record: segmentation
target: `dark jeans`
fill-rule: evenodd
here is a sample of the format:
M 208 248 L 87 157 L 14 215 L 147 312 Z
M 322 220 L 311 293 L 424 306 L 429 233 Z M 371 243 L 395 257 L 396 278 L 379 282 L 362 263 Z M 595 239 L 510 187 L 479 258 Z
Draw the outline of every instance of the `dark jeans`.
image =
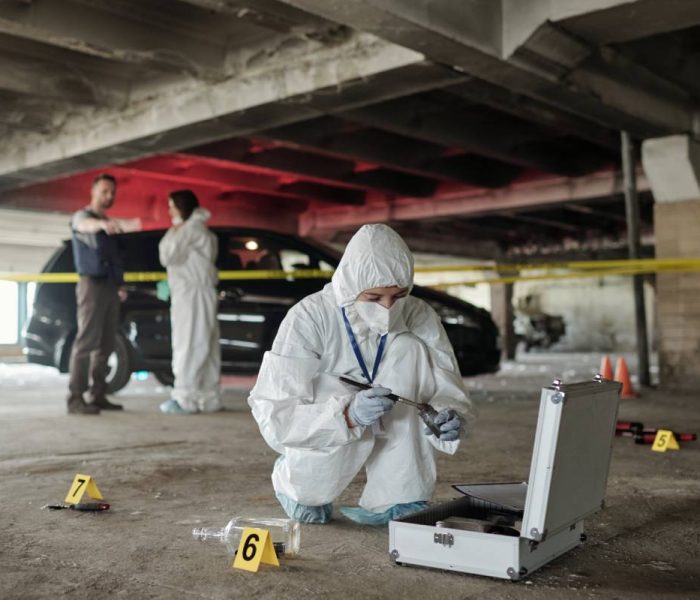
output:
M 119 318 L 120 304 L 118 293 L 118 285 L 110 279 L 98 279 L 81 276 L 76 288 L 78 331 L 72 349 L 69 367 L 70 374 L 69 389 L 71 396 L 81 397 L 88 389 L 90 379 L 91 383 L 90 391 L 93 399 L 105 398 L 106 390 L 107 361 L 114 348 Z

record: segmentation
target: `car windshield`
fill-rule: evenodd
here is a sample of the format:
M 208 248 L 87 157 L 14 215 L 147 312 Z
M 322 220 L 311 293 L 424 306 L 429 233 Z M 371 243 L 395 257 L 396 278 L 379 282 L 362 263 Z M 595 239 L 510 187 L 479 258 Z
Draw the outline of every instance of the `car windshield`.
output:
M 309 248 L 307 243 L 297 242 L 293 239 L 287 240 L 255 235 L 225 234 L 220 238 L 219 265 L 222 270 L 280 270 L 289 271 L 311 269 L 333 270 L 337 261 L 333 259 L 327 250 L 317 251 L 315 247 Z
M 304 242 L 315 249 L 323 253 L 329 260 L 329 261 L 334 269 L 342 257 L 343 251 L 323 242 L 314 239 L 304 238 Z

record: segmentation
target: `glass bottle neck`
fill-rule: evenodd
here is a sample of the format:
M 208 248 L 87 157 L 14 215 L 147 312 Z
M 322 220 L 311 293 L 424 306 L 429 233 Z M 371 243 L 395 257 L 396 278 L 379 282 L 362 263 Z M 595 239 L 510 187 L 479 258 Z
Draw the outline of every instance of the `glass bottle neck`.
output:
M 198 540 L 202 541 L 213 540 L 223 540 L 224 536 L 224 529 L 220 528 L 194 528 L 192 532 L 193 537 Z

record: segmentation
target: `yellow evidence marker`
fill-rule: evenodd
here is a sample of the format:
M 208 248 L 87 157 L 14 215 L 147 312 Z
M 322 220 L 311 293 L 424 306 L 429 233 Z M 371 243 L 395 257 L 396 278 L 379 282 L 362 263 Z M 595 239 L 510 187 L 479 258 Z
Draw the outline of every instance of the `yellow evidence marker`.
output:
M 651 449 L 657 452 L 665 452 L 668 450 L 678 450 L 680 449 L 677 441 L 672 431 L 668 430 L 663 430 L 659 429 L 657 433 Z
M 279 564 L 268 529 L 246 528 L 243 531 L 235 559 L 232 566 L 236 568 L 253 572 L 257 572 L 261 563 L 278 566 Z
M 77 474 L 72 483 L 67 496 L 64 501 L 67 504 L 75 504 L 79 503 L 86 491 L 92 499 L 101 500 L 103 497 L 94 480 L 91 476 L 82 474 Z

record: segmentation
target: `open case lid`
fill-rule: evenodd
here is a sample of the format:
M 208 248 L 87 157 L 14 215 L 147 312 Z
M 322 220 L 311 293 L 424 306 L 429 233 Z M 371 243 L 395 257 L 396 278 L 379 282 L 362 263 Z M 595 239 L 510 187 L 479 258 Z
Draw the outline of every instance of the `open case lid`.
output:
M 464 495 L 480 501 L 487 504 L 502 508 L 505 510 L 512 512 L 522 513 L 525 505 L 527 490 L 527 482 L 507 482 L 505 483 L 485 483 L 452 485 L 453 488 Z
M 600 509 L 604 500 L 617 416 L 621 384 L 596 377 L 594 381 L 564 385 L 556 379 L 553 385 L 542 390 L 522 525 L 521 536 L 538 541 L 567 527 Z

